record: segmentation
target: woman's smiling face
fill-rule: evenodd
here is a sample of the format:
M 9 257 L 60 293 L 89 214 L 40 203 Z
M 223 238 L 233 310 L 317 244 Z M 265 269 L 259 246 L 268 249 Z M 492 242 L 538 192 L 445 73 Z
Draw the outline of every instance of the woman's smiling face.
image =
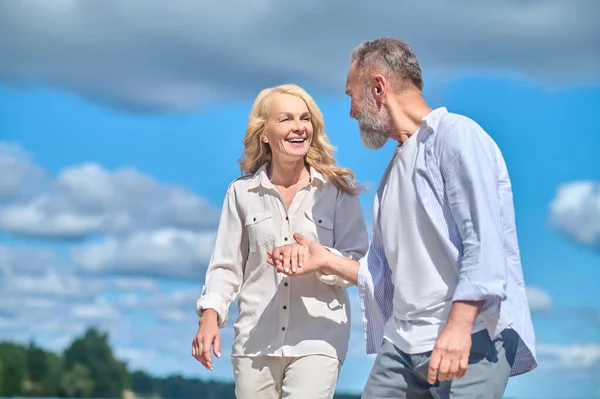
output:
M 287 94 L 277 94 L 271 100 L 268 119 L 263 136 L 263 141 L 267 142 L 270 146 L 273 159 L 278 159 L 303 158 L 306 154 L 310 146 L 313 135 L 313 129 L 310 113 L 306 103 L 299 97 Z

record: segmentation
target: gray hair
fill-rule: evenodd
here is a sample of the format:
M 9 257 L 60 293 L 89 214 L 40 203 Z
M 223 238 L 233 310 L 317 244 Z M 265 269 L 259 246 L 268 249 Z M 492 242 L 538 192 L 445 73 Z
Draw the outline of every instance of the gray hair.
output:
M 403 41 L 391 38 L 378 38 L 378 39 L 366 41 L 357 46 L 353 51 L 350 58 L 350 65 L 356 63 L 357 68 L 362 69 L 366 67 L 369 69 L 373 68 L 380 73 L 386 73 L 392 78 L 396 78 L 401 85 L 407 81 L 411 83 L 421 91 L 423 87 L 422 73 L 417 59 L 408 43 Z

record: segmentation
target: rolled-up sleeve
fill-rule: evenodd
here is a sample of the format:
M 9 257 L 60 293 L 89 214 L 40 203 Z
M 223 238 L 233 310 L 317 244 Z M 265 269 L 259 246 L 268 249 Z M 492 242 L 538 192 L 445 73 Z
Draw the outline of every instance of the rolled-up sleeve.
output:
M 504 248 L 501 208 L 498 191 L 498 180 L 494 162 L 496 148 L 494 143 L 474 121 L 465 120 L 458 122 L 438 139 L 440 143 L 440 167 L 444 181 L 444 188 L 451 215 L 458 229 L 463 248 L 463 252 L 459 264 L 459 281 L 453 297 L 453 301 L 476 301 L 492 299 L 502 300 L 506 298 L 507 263 Z
M 238 295 L 243 279 L 243 269 L 248 251 L 248 245 L 243 223 L 236 204 L 235 193 L 230 189 L 227 193 L 223 205 L 219 225 L 217 231 L 214 247 L 209 264 L 202 293 L 196 304 L 196 309 L 199 316 L 204 309 L 214 309 L 218 315 L 219 328 L 223 328 L 226 325 L 229 307 Z

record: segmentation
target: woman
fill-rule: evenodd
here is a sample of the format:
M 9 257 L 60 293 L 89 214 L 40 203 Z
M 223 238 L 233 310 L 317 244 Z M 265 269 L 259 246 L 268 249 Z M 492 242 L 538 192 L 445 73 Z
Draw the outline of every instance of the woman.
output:
M 199 327 L 193 342 L 193 356 L 212 371 L 210 348 L 220 358 L 220 340 L 219 329 L 225 327 L 230 305 L 238 295 L 239 315 L 233 324 L 235 332 L 232 351 L 236 395 L 238 399 L 286 398 L 311 399 L 332 398 L 341 365 L 345 359 L 350 333 L 350 306 L 345 288 L 325 283 L 314 274 L 291 278 L 281 273 L 267 263 L 267 251 L 291 241 L 293 232 L 299 232 L 348 256 L 359 259 L 367 252 L 368 240 L 353 173 L 349 170 L 335 166 L 332 147 L 324 131 L 323 116 L 313 99 L 299 86 L 284 85 L 263 90 L 256 99 L 250 113 L 244 144 L 244 155 L 240 163 L 245 176 L 234 181 L 226 192 L 214 248 L 208 269 L 202 294 L 197 303 Z

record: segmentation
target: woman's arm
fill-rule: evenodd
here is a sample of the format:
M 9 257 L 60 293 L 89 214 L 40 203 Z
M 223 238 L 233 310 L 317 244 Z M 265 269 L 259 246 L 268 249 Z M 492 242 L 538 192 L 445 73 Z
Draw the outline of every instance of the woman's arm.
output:
M 218 317 L 218 322 L 220 329 L 226 325 L 229 307 L 239 292 L 243 279 L 243 269 L 248 253 L 248 239 L 244 227 L 243 221 L 239 213 L 234 190 L 230 187 L 225 198 L 213 250 L 206 275 L 205 284 L 201 296 L 197 302 L 197 312 L 200 317 L 204 309 L 214 309 Z

